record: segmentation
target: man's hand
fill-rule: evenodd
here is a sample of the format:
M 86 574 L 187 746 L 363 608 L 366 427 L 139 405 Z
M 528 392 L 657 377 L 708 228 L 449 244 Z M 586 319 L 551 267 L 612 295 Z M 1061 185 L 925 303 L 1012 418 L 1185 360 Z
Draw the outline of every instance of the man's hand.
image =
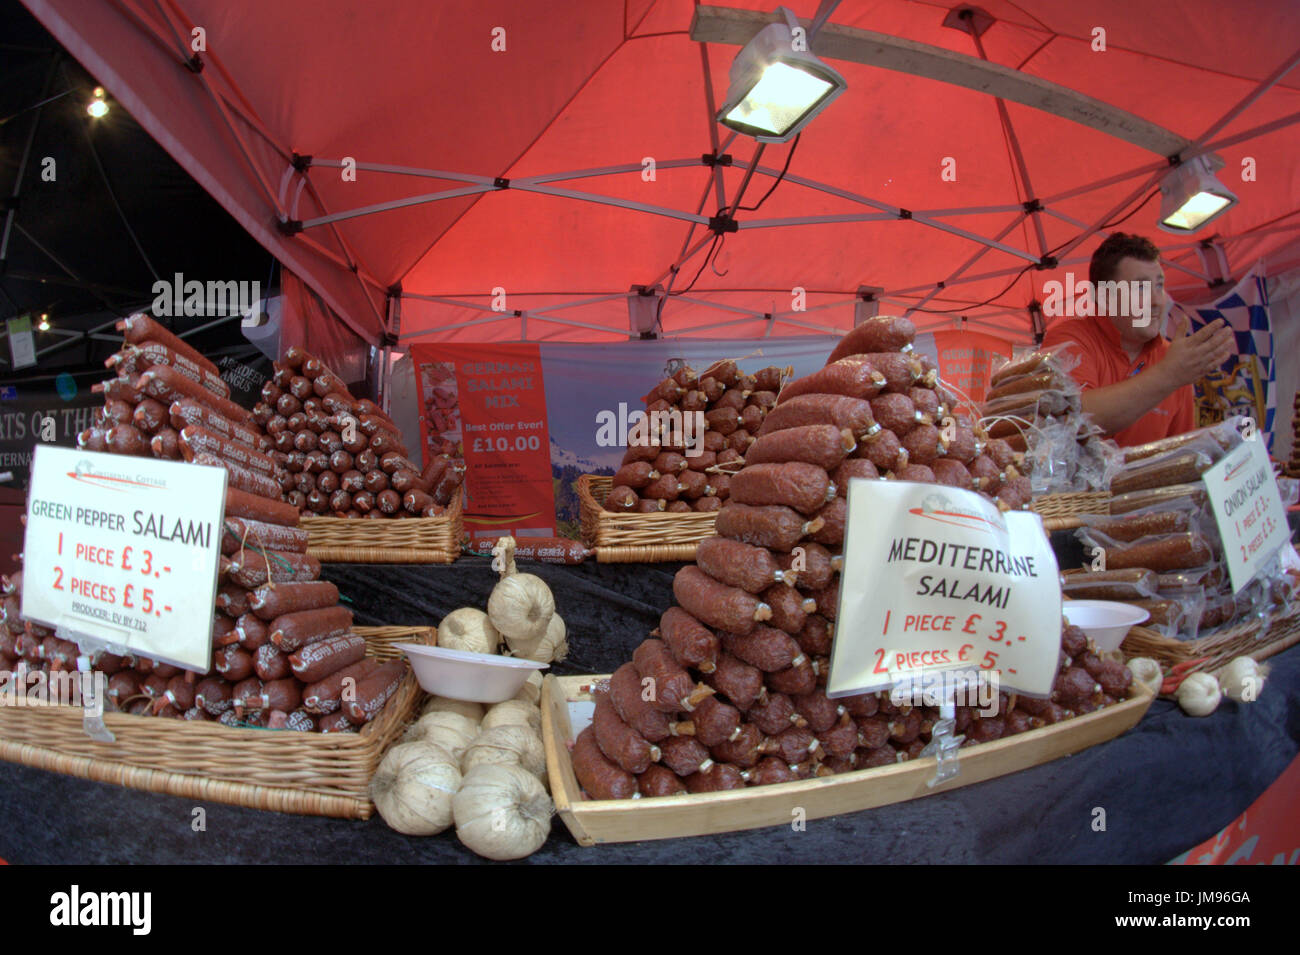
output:
M 1220 318 L 1191 334 L 1187 334 L 1189 324 L 1184 316 L 1174 319 L 1178 323 L 1173 330 L 1173 337 L 1165 357 L 1155 367 L 1165 379 L 1171 390 L 1196 381 L 1217 370 L 1236 350 L 1235 338 L 1232 329 Z

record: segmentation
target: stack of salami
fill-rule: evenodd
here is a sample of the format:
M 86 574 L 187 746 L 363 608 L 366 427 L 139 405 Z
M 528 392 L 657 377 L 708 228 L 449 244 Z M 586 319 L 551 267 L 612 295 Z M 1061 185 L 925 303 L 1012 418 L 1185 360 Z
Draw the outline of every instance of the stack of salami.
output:
M 79 446 L 90 450 L 153 456 L 224 468 L 228 472 L 219 584 L 214 615 L 214 655 L 209 673 L 197 674 L 146 659 L 97 654 L 92 665 L 108 675 L 108 698 L 117 706 L 162 716 L 308 731 L 353 731 L 374 717 L 397 688 L 405 671 L 403 662 L 383 664 L 367 656 L 364 638 L 352 632 L 352 613 L 340 605 L 336 585 L 319 580 L 320 563 L 306 554 L 307 534 L 298 528 L 299 509 L 282 499 L 281 486 L 290 472 L 274 456 L 272 441 L 249 411 L 229 400 L 229 390 L 210 361 L 146 315 L 134 315 L 118 324 L 127 339 L 123 349 L 107 363 L 119 376 L 96 388 L 107 396 L 102 418 L 78 437 Z M 355 679 L 355 694 L 347 701 L 341 695 L 346 676 Z
M 647 440 L 637 440 L 638 431 L 629 436 L 629 447 L 604 503 L 605 510 L 617 512 L 716 512 L 728 497 L 731 476 L 744 465 L 745 458 L 769 410 L 775 406 L 783 377 L 782 369 L 768 366 L 752 375 L 744 374 L 733 359 L 713 363 L 702 375 L 686 364 L 644 397 L 649 422 L 664 423 L 660 430 L 645 433 Z M 703 414 L 703 432 L 678 428 L 676 423 L 693 414 Z
M 825 694 L 837 607 L 848 481 L 855 477 L 934 481 L 978 490 L 1009 508 L 1027 501 L 1005 442 L 986 441 L 975 426 L 956 418 L 943 431 L 933 419 L 951 417 L 933 369 L 909 352 L 915 329 L 903 318 L 869 320 L 845 337 L 823 370 L 787 385 L 748 449 L 745 467 L 731 479 L 729 500 L 717 513 L 716 534 L 698 546 L 697 563 L 680 569 L 674 581 L 675 606 L 663 613 L 657 632 L 596 692 L 593 724 L 579 735 L 572 750 L 576 776 L 592 798 L 623 798 L 721 790 L 878 766 L 920 755 L 938 712 L 893 704 L 886 692 L 830 701 Z M 1023 702 L 1004 697 L 996 715 L 982 718 L 971 708 L 958 709 L 957 730 L 970 742 L 987 741 L 1094 709 L 1124 695 L 1130 678 L 1125 667 L 1090 656 L 1082 632 L 1070 630 L 1063 637 L 1065 652 L 1053 699 Z
M 981 410 L 989 437 L 1005 439 L 1015 451 L 1023 452 L 1024 470 L 1033 474 L 1033 491 L 1038 494 L 1105 489 L 1117 460 L 1116 448 L 1082 412 L 1079 388 L 1068 372 L 1068 358 L 1050 351 L 1037 351 L 1011 360 L 993 373 L 989 394 Z
M 464 477 L 464 463 L 445 454 L 431 456 L 423 470 L 409 460 L 397 425 L 372 401 L 353 399 L 342 380 L 318 358 L 294 346 L 275 365 L 274 377 L 266 383 L 251 417 L 269 433 L 273 444 L 271 457 L 279 467 L 279 485 L 289 503 L 305 514 L 376 518 L 432 517 L 442 514 Z
M 1112 480 L 1109 515 L 1080 515 L 1084 525 L 1076 532 L 1084 547 L 1085 566 L 1063 572 L 1063 592 L 1072 598 L 1128 601 L 1150 614 L 1147 626 L 1171 638 L 1190 640 L 1223 625 L 1235 623 L 1285 598 L 1285 588 L 1274 586 L 1277 575 L 1267 575 L 1234 595 L 1221 540 L 1200 475 L 1243 440 L 1234 420 L 1147 444 L 1123 449 L 1126 463 Z
M 0 682 L 12 681 L 19 692 L 31 692 L 36 689 L 29 679 L 30 674 L 38 672 L 47 673 L 61 671 L 73 672 L 77 669 L 78 647 L 73 643 L 57 638 L 50 628 L 23 619 L 21 612 L 22 586 L 22 570 L 0 578 Z M 79 684 L 73 682 L 69 688 L 74 692 L 79 692 Z

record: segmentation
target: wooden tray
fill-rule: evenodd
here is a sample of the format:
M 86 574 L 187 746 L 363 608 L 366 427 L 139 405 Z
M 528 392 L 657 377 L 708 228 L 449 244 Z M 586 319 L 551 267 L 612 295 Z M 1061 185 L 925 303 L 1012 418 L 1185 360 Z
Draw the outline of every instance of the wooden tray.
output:
M 551 789 L 557 811 L 580 845 L 685 837 L 778 825 L 789 825 L 797 807 L 811 819 L 852 812 L 956 789 L 1066 756 L 1118 736 L 1137 724 L 1154 698 L 1150 691 L 1136 686 L 1133 698 L 1084 716 L 960 751 L 960 774 L 930 789 L 927 785 L 935 770 L 935 759 L 929 758 L 832 776 L 725 792 L 627 800 L 589 800 L 584 796 L 574 774 L 567 743 L 572 741 L 568 702 L 590 699 L 586 687 L 602 676 L 546 677 L 542 697 L 543 734 Z
M 443 515 L 429 518 L 383 519 L 338 518 L 307 515 L 301 516 L 298 525 L 309 532 L 307 553 L 323 562 L 346 563 L 451 563 L 459 556 L 463 535 L 463 487 L 457 490 Z
M 104 722 L 117 738 L 112 744 L 92 740 L 82 729 L 83 711 L 74 706 L 0 706 L 0 759 L 82 778 L 153 792 L 272 811 L 367 820 L 373 811 L 368 785 L 383 754 L 409 722 L 423 693 L 409 671 L 399 690 L 376 719 L 356 733 L 326 734 L 230 727 L 212 722 L 194 722 L 106 712 Z M 400 657 L 395 641 L 422 642 L 431 628 L 389 627 L 357 627 L 372 654 L 385 660 Z
M 597 562 L 628 563 L 681 561 L 694 561 L 698 542 L 714 535 L 716 513 L 617 513 L 606 511 L 601 504 L 611 488 L 611 476 L 580 475 L 577 482 L 583 543 L 596 551 Z

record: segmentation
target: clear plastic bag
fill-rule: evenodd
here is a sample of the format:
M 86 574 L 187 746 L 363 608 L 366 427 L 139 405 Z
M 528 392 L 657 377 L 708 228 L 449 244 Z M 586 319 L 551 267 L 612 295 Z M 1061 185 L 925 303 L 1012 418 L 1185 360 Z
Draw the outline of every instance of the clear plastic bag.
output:
M 1114 600 L 1127 601 L 1155 598 L 1159 596 L 1158 577 L 1154 572 L 1139 567 L 1117 571 L 1093 571 L 1082 569 L 1065 571 L 1061 575 L 1062 594 L 1072 599 Z

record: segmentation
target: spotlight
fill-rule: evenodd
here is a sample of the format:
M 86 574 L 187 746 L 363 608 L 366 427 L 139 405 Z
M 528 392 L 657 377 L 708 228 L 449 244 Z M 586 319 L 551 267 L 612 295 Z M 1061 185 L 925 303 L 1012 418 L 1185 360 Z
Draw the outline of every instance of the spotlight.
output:
M 847 83 L 838 72 L 807 50 L 808 38 L 789 9 L 780 7 L 786 22 L 769 24 L 757 33 L 737 54 L 731 66 L 728 96 L 717 117 L 721 124 L 763 142 L 780 143 L 790 140 L 815 116 L 845 90 Z
M 39 331 L 45 332 L 50 330 L 51 325 L 50 325 L 48 313 L 42 313 L 37 327 Z
M 93 92 L 93 98 L 87 106 L 87 111 L 90 116 L 96 119 L 103 118 L 109 111 L 109 106 L 105 98 L 105 90 L 101 87 L 96 87 Z
M 1161 183 L 1162 200 L 1159 227 L 1164 231 L 1180 234 L 1195 232 L 1237 203 L 1237 197 L 1219 181 L 1214 172 L 1225 164 L 1218 156 L 1202 155 L 1176 166 L 1167 173 Z

